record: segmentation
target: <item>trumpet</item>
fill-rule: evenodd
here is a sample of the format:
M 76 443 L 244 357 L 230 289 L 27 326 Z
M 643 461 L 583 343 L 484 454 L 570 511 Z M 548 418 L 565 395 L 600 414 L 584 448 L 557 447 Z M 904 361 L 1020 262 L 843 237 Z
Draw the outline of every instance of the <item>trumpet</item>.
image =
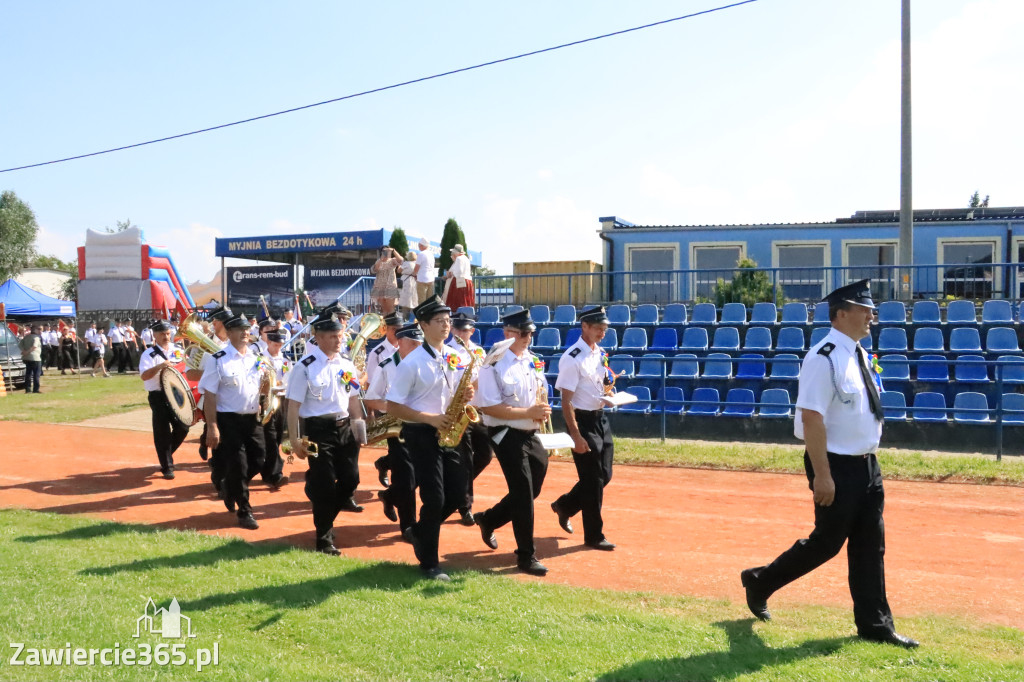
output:
M 549 404 L 549 399 L 546 382 L 538 385 L 537 389 L 536 404 Z M 540 431 L 545 434 L 554 434 L 552 416 L 549 414 L 541 425 Z M 563 449 L 553 450 L 553 454 L 561 456 L 568 456 L 570 453 Z
M 301 441 L 309 457 L 318 457 L 318 448 L 316 443 L 311 441 L 307 437 L 303 436 Z M 294 453 L 289 442 L 285 441 L 280 447 L 282 452 L 287 455 L 286 463 L 294 463 Z
M 186 356 L 185 362 L 188 369 L 197 370 L 201 368 L 203 358 L 206 353 L 214 354 L 220 351 L 221 347 L 212 339 L 205 334 L 194 311 L 188 315 L 181 325 L 176 340 L 181 340 L 189 343 L 185 350 Z

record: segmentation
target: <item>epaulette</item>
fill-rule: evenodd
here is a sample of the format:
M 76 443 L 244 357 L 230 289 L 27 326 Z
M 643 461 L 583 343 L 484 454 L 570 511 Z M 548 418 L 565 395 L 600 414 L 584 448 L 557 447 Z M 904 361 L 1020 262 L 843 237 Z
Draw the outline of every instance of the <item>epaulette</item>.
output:
M 818 354 L 829 357 L 831 353 L 836 347 L 834 343 L 829 342 L 824 344 L 818 351 Z
M 569 351 L 569 356 L 573 358 L 577 357 L 580 353 L 581 349 L 577 347 Z
M 301 360 L 301 364 L 307 367 L 313 363 L 317 359 L 312 354 Z
M 375 348 L 373 352 L 377 354 L 378 354 L 382 353 L 385 349 L 383 344 L 380 344 Z
M 382 369 L 388 364 L 392 362 L 392 358 L 390 357 L 381 362 L 378 366 L 381 370 Z
M 214 353 L 212 357 L 216 358 L 220 358 L 226 355 L 226 350 L 221 350 L 215 353 Z

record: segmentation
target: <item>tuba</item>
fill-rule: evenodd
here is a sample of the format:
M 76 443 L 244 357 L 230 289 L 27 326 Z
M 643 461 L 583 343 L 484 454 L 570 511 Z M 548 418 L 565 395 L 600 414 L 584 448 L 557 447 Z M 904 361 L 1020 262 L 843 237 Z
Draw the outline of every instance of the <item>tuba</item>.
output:
M 366 363 L 366 343 L 369 338 L 378 339 L 384 336 L 382 329 L 383 323 L 381 316 L 375 313 L 366 313 L 360 317 L 360 330 L 353 339 L 349 348 L 349 353 L 353 363 L 361 374 L 365 373 Z
M 441 447 L 453 448 L 458 445 L 469 423 L 476 423 L 480 421 L 480 417 L 474 406 L 468 404 L 467 394 L 472 382 L 472 376 L 473 370 L 478 362 L 477 356 L 470 351 L 470 364 L 465 370 L 453 395 L 451 403 L 446 411 L 446 415 L 453 419 L 453 425 L 439 434 L 438 438 Z M 458 343 L 468 350 L 466 344 L 458 336 L 452 336 Z
M 263 365 L 261 368 L 259 395 L 259 403 L 258 418 L 261 425 L 267 425 L 274 414 L 280 406 L 280 400 L 279 388 L 276 381 L 276 371 L 273 367 L 272 362 L 267 365 Z
M 196 370 L 201 368 L 202 359 L 206 353 L 212 354 L 220 351 L 221 347 L 212 339 L 204 333 L 195 312 L 189 314 L 180 326 L 176 339 L 189 342 L 185 349 L 186 357 L 185 361 L 187 369 Z

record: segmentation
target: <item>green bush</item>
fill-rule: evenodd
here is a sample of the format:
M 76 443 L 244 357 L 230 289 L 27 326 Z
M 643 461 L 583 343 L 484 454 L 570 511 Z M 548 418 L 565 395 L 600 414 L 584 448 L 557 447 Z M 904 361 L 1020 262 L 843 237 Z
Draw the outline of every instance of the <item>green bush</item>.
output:
M 781 306 L 784 302 L 782 286 L 773 286 L 770 277 L 766 271 L 758 269 L 755 261 L 749 258 L 741 258 L 737 264 L 738 271 L 734 275 L 732 281 L 728 282 L 721 278 L 718 279 L 714 294 L 716 305 L 721 306 L 727 303 L 739 302 L 748 307 L 760 302 L 773 302 Z

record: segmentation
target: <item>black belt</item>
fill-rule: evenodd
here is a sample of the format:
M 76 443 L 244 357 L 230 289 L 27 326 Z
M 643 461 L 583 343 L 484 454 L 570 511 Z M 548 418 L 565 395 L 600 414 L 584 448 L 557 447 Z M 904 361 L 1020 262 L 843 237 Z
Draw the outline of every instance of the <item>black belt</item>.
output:
M 604 412 L 602 409 L 592 410 L 583 410 L 578 408 L 574 408 L 574 412 L 577 414 L 580 414 L 588 416 L 595 416 L 600 415 Z
M 350 417 L 345 417 L 339 418 L 335 415 L 322 415 L 324 416 L 304 417 L 305 423 L 313 423 L 323 425 L 330 425 L 345 426 L 350 424 Z
M 833 457 L 840 458 L 861 459 L 865 459 L 872 456 L 875 456 L 876 453 L 872 452 L 863 454 L 851 455 L 829 452 L 826 453 L 826 454 Z

